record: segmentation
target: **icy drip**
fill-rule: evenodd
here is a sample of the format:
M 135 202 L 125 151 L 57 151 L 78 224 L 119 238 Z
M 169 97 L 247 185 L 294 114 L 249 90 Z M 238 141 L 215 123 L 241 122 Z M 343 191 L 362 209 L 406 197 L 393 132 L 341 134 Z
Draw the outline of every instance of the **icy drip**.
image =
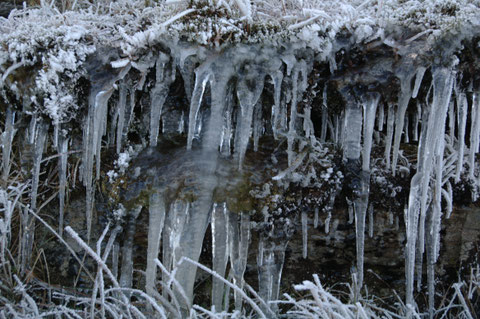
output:
M 119 99 L 117 107 L 117 111 L 116 115 L 114 119 L 114 123 L 116 123 L 116 151 L 118 155 L 121 151 L 123 138 L 123 133 L 125 122 L 125 114 L 127 95 L 128 91 L 126 85 L 123 80 L 119 85 Z M 116 119 L 119 122 L 115 122 Z
M 195 83 L 194 88 L 191 99 L 189 118 L 189 122 L 187 142 L 187 149 L 191 149 L 196 127 L 197 120 L 200 107 L 202 103 L 203 96 L 207 84 L 211 75 L 210 62 L 206 62 L 195 70 Z
M 475 155 L 479 150 L 480 128 L 480 92 L 474 92 L 472 96 L 471 124 L 470 137 L 469 162 L 469 175 L 470 179 L 474 180 Z
M 212 213 L 211 229 L 212 231 L 212 260 L 213 270 L 222 277 L 225 278 L 225 275 L 228 258 L 228 232 L 227 215 L 228 213 L 226 204 L 219 205 L 215 204 Z M 216 277 L 213 277 L 212 281 L 212 303 L 217 311 L 221 311 L 225 308 L 223 306 L 224 288 L 224 283 Z
M 166 218 L 163 234 L 164 234 L 162 241 L 163 247 L 163 256 L 162 261 L 167 271 L 171 270 L 174 264 L 174 261 L 180 259 L 179 255 L 180 237 L 183 231 L 184 223 L 185 225 L 190 208 L 190 204 L 177 199 L 171 206 Z
M 407 114 L 404 119 L 404 130 L 403 135 L 404 139 L 404 143 L 409 143 L 409 118 L 408 114 Z M 399 155 L 400 157 L 400 154 Z
M 320 142 L 323 143 L 326 141 L 327 132 L 328 124 L 328 115 L 327 94 L 327 86 L 325 83 L 322 93 L 322 98 L 321 119 L 321 125 Z M 332 138 L 333 140 L 333 135 Z
M 343 143 L 344 151 L 344 157 L 346 160 L 353 161 L 359 160 L 361 153 L 362 122 L 362 107 L 354 102 L 348 101 L 347 102 L 345 113 L 345 121 L 344 128 L 345 130 Z
M 128 212 L 128 221 L 125 232 L 125 237 L 122 249 L 122 254 L 121 271 L 119 283 L 121 287 L 126 288 L 132 288 L 133 272 L 133 243 L 136 230 L 136 220 L 142 210 L 142 206 L 137 206 L 132 210 Z
M 414 74 L 408 73 L 406 74 L 408 75 L 402 74 L 400 81 L 401 85 L 400 97 L 399 98 L 397 110 L 395 117 L 395 131 L 393 148 L 392 165 L 392 173 L 395 177 L 396 167 L 398 159 L 398 154 L 400 146 L 401 137 L 404 130 L 404 124 L 406 111 L 411 97 L 412 96 L 411 81 Z M 408 135 L 408 132 L 404 133 Z
M 417 110 L 413 115 L 413 128 L 412 137 L 413 141 L 418 142 L 418 129 L 420 122 L 422 112 L 420 103 L 418 101 L 417 104 Z
M 412 92 L 412 98 L 417 98 L 418 93 L 421 86 L 422 81 L 425 73 L 427 69 L 426 67 L 420 66 L 419 68 L 418 66 L 415 76 L 415 81 L 414 88 Z
M 30 208 L 32 211 L 36 211 L 38 190 L 40 174 L 41 162 L 49 126 L 48 123 L 40 119 L 38 124 L 35 125 L 35 130 L 30 133 L 34 136 L 34 148 L 33 161 L 32 176 L 30 196 Z M 22 271 L 26 271 L 29 265 L 33 248 L 35 229 L 35 223 L 36 219 L 31 215 L 27 213 L 25 217 L 26 221 L 24 230 L 22 253 Z
M 465 143 L 465 136 L 467 117 L 468 105 L 466 96 L 464 92 L 460 93 L 457 93 L 457 108 L 458 130 L 458 140 L 457 149 L 458 155 L 456 171 L 455 176 L 455 181 L 457 184 L 460 180 L 460 176 L 463 170 L 463 166 Z
M 170 84 L 174 81 L 175 75 L 175 65 L 172 61 L 172 66 L 169 68 L 166 66 L 169 60 L 168 56 L 162 53 L 161 52 L 156 62 L 156 80 L 155 85 L 150 94 L 151 102 L 150 127 L 150 146 L 156 146 L 159 132 L 159 124 L 163 106 L 168 94 Z
M 394 128 L 394 119 L 395 121 L 394 115 L 395 111 L 394 110 L 394 106 L 392 105 L 388 105 L 387 108 L 388 108 L 387 115 L 387 128 L 385 144 L 385 152 L 384 154 L 386 166 L 388 169 L 390 166 L 390 158 Z
M 377 92 L 368 97 L 367 101 L 363 104 L 364 110 L 364 129 L 363 131 L 364 139 L 362 151 L 362 170 L 366 171 L 370 171 L 370 157 L 372 145 L 372 139 L 374 128 L 376 111 L 380 96 Z
M 266 302 L 277 300 L 279 296 L 280 284 L 285 256 L 285 252 L 288 241 L 288 239 L 274 239 L 261 235 L 259 246 L 259 253 L 257 256 L 258 276 L 259 288 L 259 296 Z M 277 309 L 276 304 L 271 304 L 270 307 L 276 313 Z M 270 315 L 270 312 L 266 309 L 264 309 L 264 313 Z
M 180 238 L 181 245 L 178 246 L 175 253 L 176 263 L 180 261 L 181 257 L 187 257 L 195 261 L 198 261 L 202 248 L 203 242 L 210 216 L 212 204 L 211 198 L 212 190 L 207 188 L 198 192 L 198 200 L 192 203 L 189 213 Z M 182 305 L 182 308 L 189 309 L 193 301 L 193 290 L 197 268 L 190 263 L 184 262 L 178 265 L 175 277 L 176 279 L 183 288 L 188 299 L 189 305 Z
M 238 214 L 233 212 L 228 212 L 227 218 L 228 228 L 228 249 L 230 256 L 231 267 L 233 274 L 234 284 L 243 290 L 244 282 L 243 277 L 246 269 L 248 254 L 248 247 L 250 239 L 250 215 L 247 213 Z M 242 299 L 238 292 L 234 290 L 235 309 L 240 311 L 242 307 Z
M 13 139 L 17 129 L 14 128 L 15 116 L 15 112 L 9 106 L 6 112 L 5 127 L 4 131 L 1 136 L 2 146 L 2 177 L 3 181 L 7 181 L 9 176 L 10 168 L 10 159 Z
M 220 153 L 226 156 L 230 156 L 232 147 L 233 128 L 234 112 L 234 105 L 235 105 L 234 101 L 233 86 L 229 86 L 226 96 L 226 102 L 224 116 L 221 139 L 220 149 Z
M 365 230 L 365 223 L 366 215 L 368 207 L 368 202 L 369 186 L 370 176 L 369 171 L 362 171 L 361 176 L 360 187 L 358 197 L 354 202 L 355 216 L 356 245 L 357 263 L 357 275 L 356 296 L 358 299 L 363 283 L 364 250 Z
M 254 152 L 257 152 L 258 150 L 260 137 L 262 136 L 263 130 L 262 108 L 262 103 L 257 103 L 254 110 L 253 129 L 253 136 Z
M 253 114 L 255 108 L 261 108 L 261 105 L 256 106 L 259 101 L 263 89 L 264 81 L 264 75 L 255 70 L 248 72 L 248 78 L 243 78 L 238 81 L 237 86 L 237 95 L 240 106 L 240 109 L 237 118 L 237 128 L 235 136 L 235 151 L 239 164 L 239 170 L 242 167 L 252 130 Z
M 281 71 L 277 71 L 269 75 L 272 79 L 274 87 L 274 105 L 272 109 L 272 128 L 275 140 L 278 136 L 279 130 L 284 129 L 281 125 L 283 121 L 282 120 L 282 115 L 284 111 L 281 110 L 282 103 L 281 102 L 281 90 L 283 78 L 283 74 Z
M 115 80 L 108 82 L 102 86 L 99 86 L 93 89 L 90 95 L 88 113 L 86 120 L 84 134 L 84 138 L 83 183 L 86 188 L 86 212 L 87 238 L 90 238 L 95 191 L 93 184 L 93 177 L 94 159 L 96 159 L 96 174 L 98 179 L 100 172 L 100 159 L 101 143 L 107 116 L 108 105 L 108 101 L 113 92 Z
M 65 201 L 65 194 L 66 190 L 67 178 L 68 145 L 69 139 L 63 136 L 59 136 L 58 151 L 60 155 L 58 163 L 59 179 L 59 235 L 62 236 L 63 232 L 64 217 Z
M 149 204 L 149 217 L 148 236 L 147 259 L 147 263 L 145 279 L 145 286 L 147 294 L 153 296 L 156 291 L 155 287 L 156 277 L 156 265 L 154 260 L 158 258 L 160 247 L 160 241 L 165 218 L 165 205 L 163 195 L 160 191 L 156 190 L 150 195 Z
M 413 291 L 413 287 L 415 263 L 415 247 L 417 240 L 417 226 L 418 216 L 420 213 L 420 222 L 418 226 L 418 251 L 421 256 L 424 251 L 425 227 L 425 219 L 427 215 L 427 204 L 430 199 L 434 201 L 434 211 L 432 217 L 432 221 L 440 221 L 441 203 L 441 196 L 443 161 L 444 141 L 445 123 L 454 79 L 453 74 L 450 70 L 442 68 L 435 68 L 433 71 L 433 100 L 431 109 L 428 115 L 427 130 L 422 129 L 422 133 L 418 153 L 418 163 L 417 172 L 412 179 L 409 200 L 409 204 L 406 217 L 407 227 L 406 273 L 407 281 L 406 301 L 407 305 L 414 306 Z M 433 195 L 429 193 L 429 187 L 433 166 L 435 166 L 435 175 L 438 180 L 433 187 L 435 188 L 434 193 L 438 192 L 439 196 Z M 435 253 L 437 248 L 435 244 L 428 247 L 433 251 L 428 255 L 434 257 L 434 260 L 429 259 L 427 263 L 435 263 Z M 434 239 L 435 238 L 434 229 L 431 230 Z
M 306 88 L 306 83 L 305 79 L 307 75 L 307 66 L 305 61 L 301 60 L 301 61 L 296 62 L 291 79 L 292 83 L 291 94 L 292 94 L 291 98 L 290 115 L 289 128 L 287 136 L 287 147 L 288 163 L 290 167 L 294 160 L 294 153 L 293 149 L 295 140 L 297 136 L 297 116 L 298 118 L 297 109 L 297 104 L 299 98 Z M 302 78 L 299 84 L 299 76 L 301 72 Z

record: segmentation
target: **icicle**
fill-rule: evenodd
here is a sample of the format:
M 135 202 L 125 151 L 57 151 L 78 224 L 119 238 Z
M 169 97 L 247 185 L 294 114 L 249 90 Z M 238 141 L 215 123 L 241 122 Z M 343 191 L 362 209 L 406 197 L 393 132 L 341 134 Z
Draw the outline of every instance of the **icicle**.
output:
M 321 121 L 321 127 L 320 142 L 324 143 L 326 140 L 327 129 L 328 123 L 327 125 L 328 117 L 327 94 L 327 84 L 325 84 L 324 87 L 322 94 L 322 100 Z
M 344 130 L 345 128 L 343 144 L 344 150 L 344 159 L 351 161 L 359 160 L 361 153 L 362 122 L 362 108 L 355 103 L 348 101 L 346 107 L 345 115 L 345 119 Z
M 43 154 L 46 139 L 49 126 L 45 121 L 39 120 L 36 131 L 36 136 L 34 144 L 34 155 L 33 162 L 32 179 L 32 183 L 30 197 L 30 208 L 35 211 L 36 209 L 38 189 L 41 162 Z
M 262 256 L 257 256 L 258 275 L 259 285 L 259 296 L 266 302 L 274 300 L 278 300 L 281 277 L 284 263 L 286 246 L 288 242 L 288 238 L 277 238 L 276 234 L 273 238 L 262 235 L 260 239 L 264 246 Z M 277 307 L 275 304 L 271 304 L 271 310 L 277 313 Z M 271 312 L 267 309 L 263 309 L 264 313 L 268 315 L 271 319 Z
M 396 171 L 396 167 L 398 158 L 398 154 L 400 146 L 401 137 L 404 130 L 404 124 L 406 111 L 411 97 L 412 96 L 411 81 L 413 74 L 407 72 L 407 74 L 402 74 L 401 81 L 401 89 L 398 104 L 397 111 L 395 117 L 395 131 L 393 148 L 392 165 L 392 173 L 395 177 Z
M 28 137 L 28 143 L 30 144 L 34 144 L 35 142 L 36 135 L 37 129 L 37 114 L 33 114 L 30 122 L 28 132 L 29 132 Z
M 325 220 L 324 227 L 325 225 L 325 233 L 328 234 L 329 234 L 330 228 L 331 215 L 331 211 L 329 209 L 328 214 L 328 215 L 326 219 Z
M 314 214 L 314 228 L 317 228 L 318 227 L 319 217 L 319 211 L 318 207 L 315 207 Z
M 470 139 L 469 162 L 469 175 L 470 179 L 474 180 L 475 157 L 475 153 L 477 153 L 479 149 L 480 127 L 480 98 L 479 96 L 480 92 L 474 92 L 472 96 L 471 126 L 470 135 Z
M 84 131 L 84 160 L 83 167 L 84 171 L 83 175 L 84 177 L 83 181 L 86 188 L 86 212 L 87 234 L 87 238 L 90 238 L 94 200 L 94 195 L 95 189 L 93 186 L 93 162 L 95 157 L 97 168 L 96 172 L 98 179 L 100 171 L 100 153 L 103 127 L 107 114 L 107 107 L 108 101 L 113 91 L 113 81 L 104 86 L 92 90 L 90 97 L 88 115 L 86 121 L 86 127 Z
M 164 232 L 163 230 L 164 235 L 162 240 L 163 244 L 163 263 L 168 272 L 171 270 L 175 260 L 179 260 L 180 238 L 189 213 L 190 208 L 189 204 L 179 200 L 176 200 L 171 206 L 165 221 Z
M 394 131 L 394 113 L 395 113 L 393 105 L 388 105 L 387 122 L 387 131 L 385 145 L 385 151 L 384 155 L 386 162 L 386 167 L 389 168 L 390 166 L 390 156 L 392 144 L 393 135 Z
M 244 282 L 243 276 L 246 268 L 248 253 L 248 246 L 250 238 L 250 217 L 248 213 L 241 213 L 241 216 L 232 212 L 228 212 L 227 218 L 228 228 L 228 235 L 229 245 L 228 249 L 230 257 L 231 268 L 233 272 L 234 283 L 240 288 L 243 288 Z M 242 307 L 242 300 L 240 295 L 235 290 L 235 309 L 240 311 Z M 238 220 L 240 216 L 240 221 Z
M 190 108 L 189 119 L 188 135 L 187 140 L 187 149 L 191 149 L 197 120 L 199 111 L 202 101 L 206 86 L 211 74 L 208 68 L 209 66 L 208 64 L 204 64 L 195 70 L 196 77 L 194 89 L 192 95 Z
M 128 212 L 128 222 L 126 227 L 124 243 L 122 249 L 122 258 L 121 271 L 119 283 L 121 287 L 126 288 L 132 288 L 133 272 L 133 242 L 136 230 L 136 220 L 142 210 L 142 206 L 137 206 L 132 210 Z
M 261 103 L 257 103 L 254 110 L 253 121 L 253 131 L 254 151 L 257 152 L 258 150 L 258 146 L 260 137 L 262 134 L 263 127 L 262 114 L 262 107 Z
M 2 146 L 2 177 L 3 181 L 7 181 L 9 176 L 10 170 L 10 159 L 13 139 L 17 129 L 14 128 L 15 118 L 15 113 L 9 106 L 6 112 L 5 127 L 4 131 L 1 136 Z
M 467 99 L 465 93 L 458 93 L 457 98 L 458 134 L 458 151 L 457 149 L 458 155 L 455 179 L 456 184 L 460 181 L 460 177 L 463 170 L 464 151 L 465 145 L 465 136 L 467 117 L 468 106 Z
M 412 98 L 417 98 L 418 92 L 420 88 L 426 69 L 426 68 L 421 66 L 417 68 L 416 75 L 414 87 L 412 94 Z
M 150 94 L 151 100 L 150 130 L 150 146 L 156 146 L 159 132 L 159 123 L 162 111 L 163 105 L 167 97 L 169 89 L 170 84 L 174 81 L 175 77 L 174 75 L 175 71 L 175 65 L 172 61 L 172 66 L 169 70 L 166 66 L 169 60 L 168 56 L 162 53 L 160 53 L 156 63 L 156 80 L 155 85 Z
M 384 124 L 385 118 L 384 120 L 385 116 L 384 106 L 382 105 L 379 109 L 379 111 L 377 119 L 377 130 L 382 133 Z
M 289 128 L 287 136 L 287 144 L 288 166 L 292 165 L 294 157 L 293 146 L 297 132 L 296 133 L 297 110 L 297 105 L 299 96 L 298 83 L 299 72 L 300 72 L 302 68 L 301 64 L 305 64 L 305 61 L 300 61 L 298 67 L 296 66 L 293 73 L 292 78 L 292 97 L 290 111 L 290 117 Z
M 240 79 L 237 85 L 237 95 L 240 106 L 239 114 L 237 117 L 237 132 L 235 138 L 235 152 L 237 155 L 239 162 L 239 168 L 241 169 L 251 133 L 251 129 L 253 117 L 253 113 L 255 106 L 258 102 L 263 89 L 264 82 L 263 79 L 263 75 L 253 71 L 248 74 L 249 78 L 247 79 Z
M 409 143 L 409 118 L 408 113 L 405 117 L 404 122 L 404 139 L 404 143 Z
M 373 238 L 374 232 L 374 218 L 373 209 L 373 205 L 370 205 L 368 209 L 369 219 L 369 237 L 372 238 Z
M 448 180 L 447 185 L 447 191 L 442 190 L 442 194 L 447 204 L 447 210 L 446 208 L 447 214 L 446 218 L 449 219 L 453 210 L 453 190 L 450 182 Z
M 36 212 L 38 189 L 40 177 L 41 162 L 49 126 L 48 123 L 40 119 L 38 124 L 35 125 L 35 131 L 31 132 L 34 137 L 34 150 L 31 187 L 30 196 L 30 209 Z M 36 219 L 27 212 L 26 216 L 26 221 L 23 238 L 22 259 L 22 263 L 21 265 L 22 271 L 26 271 L 30 263 L 34 240 Z
M 228 228 L 227 221 L 227 217 L 228 211 L 225 203 L 221 205 L 214 204 L 212 215 L 211 227 L 212 233 L 212 260 L 213 270 L 222 277 L 224 278 L 227 264 L 229 251 L 228 250 L 228 241 L 229 243 L 227 228 Z M 217 311 L 222 311 L 224 308 L 222 304 L 224 293 L 224 283 L 217 278 L 213 277 L 212 280 L 212 304 Z
M 122 143 L 127 139 L 128 131 L 129 133 L 130 126 L 134 118 L 134 111 L 136 104 L 136 86 L 131 86 L 133 87 L 128 88 L 129 94 L 129 104 L 125 103 L 124 124 L 122 134 Z
M 433 82 L 434 92 L 432 106 L 436 111 L 430 111 L 426 130 L 422 128 L 422 132 L 418 154 L 418 159 L 417 172 L 412 179 L 406 220 L 407 224 L 407 237 L 406 270 L 407 283 L 406 292 L 406 304 L 414 307 L 413 291 L 415 260 L 415 247 L 417 240 L 417 228 L 418 230 L 419 255 L 423 254 L 424 249 L 425 227 L 425 218 L 427 214 L 427 204 L 429 197 L 429 187 L 433 161 L 436 160 L 435 171 L 437 180 L 435 186 L 432 220 L 438 225 L 441 211 L 441 186 L 442 181 L 444 138 L 446 116 L 448 109 L 454 79 L 453 74 L 450 70 L 442 68 L 437 68 L 433 70 Z M 435 257 L 435 251 L 437 249 L 435 245 L 429 245 L 428 264 L 434 263 L 435 258 L 433 260 L 429 257 Z M 418 214 L 420 210 L 420 225 L 418 225 Z M 433 226 L 436 232 L 438 226 Z M 433 241 L 435 244 L 435 238 L 433 237 Z M 410 317 L 411 313 L 406 314 Z
M 155 190 L 150 196 L 149 203 L 149 217 L 147 251 L 147 265 L 145 275 L 145 283 L 146 293 L 153 296 L 156 291 L 155 289 L 156 275 L 156 265 L 154 261 L 159 256 L 160 240 L 165 218 L 165 205 L 163 195 L 159 190 Z
M 367 101 L 363 104 L 364 110 L 364 137 L 362 153 L 362 170 L 366 171 L 370 171 L 370 157 L 372 145 L 372 137 L 374 128 L 375 120 L 375 116 L 378 103 L 380 96 L 377 92 L 368 97 Z
M 297 62 L 296 59 L 296 57 L 292 54 L 288 55 L 286 55 L 282 56 L 282 59 L 284 63 L 285 63 L 287 67 L 286 72 L 287 76 L 290 76 L 291 72 L 294 68 Z
M 413 288 L 414 282 L 415 260 L 415 249 L 417 238 L 418 224 L 418 220 L 420 208 L 420 201 L 419 194 L 421 185 L 421 181 L 423 177 L 422 173 L 417 171 L 417 172 L 413 177 L 410 184 L 410 189 L 408 207 L 405 220 L 406 226 L 407 246 L 406 244 L 405 261 L 406 285 L 406 302 L 407 306 L 414 307 Z
M 116 128 L 117 128 L 116 135 L 116 151 L 118 155 L 121 151 L 123 138 L 123 133 L 125 122 L 125 114 L 127 94 L 127 85 L 122 80 L 119 86 L 119 99 L 117 107 L 117 112 L 115 118 L 119 119 L 118 120 Z
M 303 258 L 305 259 L 307 258 L 308 250 L 308 218 L 307 213 L 306 211 L 302 211 L 301 215 L 302 231 L 303 252 Z
M 68 149 L 68 138 L 62 136 L 58 139 L 60 139 L 58 146 L 58 151 L 60 154 L 58 166 L 59 176 L 59 235 L 62 236 L 63 232 L 64 211 L 65 205 L 65 195 L 67 179 L 67 169 L 68 153 L 67 155 Z
M 412 137 L 413 141 L 418 142 L 418 128 L 420 121 L 422 112 L 420 103 L 418 101 L 417 104 L 417 112 L 414 113 L 413 118 L 413 128 Z
M 281 89 L 283 78 L 283 73 L 280 71 L 276 71 L 276 72 L 269 75 L 272 79 L 274 87 L 274 105 L 272 109 L 272 128 L 275 140 L 278 136 L 279 129 L 284 128 L 281 125 L 282 112 L 281 107 L 282 106 L 281 101 Z
M 199 259 L 205 234 L 207 229 L 211 214 L 212 202 L 212 195 L 214 184 L 209 180 L 213 179 L 209 175 L 214 173 L 207 172 L 207 175 L 203 177 L 201 188 L 197 193 L 198 199 L 192 203 L 190 210 L 180 238 L 179 245 L 175 251 L 175 262 L 178 263 L 182 257 L 187 257 L 195 261 Z M 177 271 L 175 278 L 183 288 L 189 303 L 188 305 L 183 304 L 181 308 L 190 309 L 193 301 L 193 292 L 197 267 L 189 263 L 184 262 L 177 266 Z
M 367 211 L 368 206 L 368 202 L 369 186 L 370 175 L 368 171 L 363 171 L 361 175 L 361 183 L 358 196 L 360 196 L 354 202 L 355 218 L 356 240 L 357 266 L 357 273 L 356 298 L 360 297 L 360 291 L 363 285 L 363 275 L 364 253 L 365 227 L 365 219 Z
M 221 154 L 226 156 L 230 156 L 231 152 L 233 132 L 233 113 L 234 105 L 233 86 L 229 86 L 227 90 L 226 100 L 225 111 L 223 122 L 220 150 Z

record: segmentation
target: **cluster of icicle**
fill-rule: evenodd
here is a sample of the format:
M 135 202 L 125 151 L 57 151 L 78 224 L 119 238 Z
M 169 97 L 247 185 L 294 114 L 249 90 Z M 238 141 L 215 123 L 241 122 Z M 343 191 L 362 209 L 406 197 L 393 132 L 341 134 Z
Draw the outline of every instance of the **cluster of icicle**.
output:
M 479 177 L 475 175 L 475 155 L 479 150 L 480 124 L 480 92 L 474 92 L 470 100 L 465 91 L 456 84 L 456 74 L 453 68 L 431 66 L 433 80 L 425 101 L 417 101 L 417 111 L 412 117 L 406 116 L 410 98 L 416 98 L 427 68 L 421 66 L 414 72 L 399 74 L 401 86 L 397 104 L 383 104 L 380 93 L 366 92 L 358 99 L 346 98 L 345 110 L 339 115 L 328 114 L 326 89 L 323 94 L 323 103 L 321 136 L 316 139 L 311 118 L 311 104 L 300 110 L 299 103 L 308 87 L 307 79 L 313 67 L 314 55 L 306 49 L 285 46 L 280 54 L 276 48 L 240 45 L 218 52 L 196 47 L 178 45 L 171 48 L 171 54 L 151 53 L 138 61 L 120 60 L 110 65 L 117 71 L 92 84 L 83 131 L 83 155 L 81 180 L 86 189 L 87 237 L 90 237 L 95 194 L 94 180 L 100 178 L 102 148 L 106 143 L 120 153 L 127 144 L 127 134 L 134 117 L 135 90 L 150 90 L 150 126 L 148 140 L 149 146 L 155 147 L 160 133 L 160 122 L 168 117 L 162 110 L 172 84 L 180 72 L 190 106 L 188 115 L 176 116 L 174 125 L 163 125 L 163 129 L 174 126 L 181 133 L 186 125 L 188 151 L 194 147 L 194 140 L 198 139 L 201 152 L 199 160 L 205 163 L 201 179 L 203 183 L 194 203 L 178 200 L 166 208 L 164 194 L 159 190 L 151 194 L 149 208 L 148 250 L 146 276 L 146 292 L 151 295 L 157 294 L 155 259 L 162 250 L 164 264 L 169 272 L 183 257 L 198 260 L 207 226 L 211 224 L 213 244 L 213 271 L 225 278 L 230 259 L 231 277 L 239 287 L 244 287 L 243 276 L 246 268 L 250 233 L 249 212 L 230 213 L 224 203 L 213 203 L 217 154 L 234 158 L 240 171 L 250 142 L 256 151 L 261 134 L 270 134 L 277 140 L 286 140 L 289 168 L 272 180 L 280 180 L 297 168 L 305 158 L 305 140 L 312 144 L 337 143 L 343 146 L 345 163 L 359 162 L 357 175 L 361 177 L 353 201 L 357 242 L 357 294 L 362 287 L 365 222 L 367 211 L 370 216 L 370 234 L 373 229 L 373 208 L 368 202 L 370 178 L 370 155 L 375 136 L 378 144 L 385 146 L 385 163 L 394 175 L 406 168 L 399 163 L 406 160 L 400 149 L 402 137 L 408 142 L 409 137 L 418 142 L 417 167 L 411 182 L 410 194 L 405 213 L 407 236 L 406 256 L 407 305 L 415 307 L 413 296 L 415 270 L 418 274 L 418 284 L 420 288 L 423 253 L 427 254 L 428 285 L 431 312 L 434 306 L 434 266 L 439 254 L 442 211 L 452 212 L 452 180 L 459 182 L 463 172 L 479 185 Z M 277 300 L 286 244 L 276 245 L 260 241 L 258 261 L 260 293 L 264 301 Z M 41 161 L 50 124 L 34 117 L 26 135 L 30 143 L 35 146 L 30 208 L 35 211 Z M 61 125 L 54 125 L 52 141 L 59 153 L 60 200 L 60 234 L 63 227 L 69 137 L 62 135 Z M 135 220 L 143 207 L 137 207 L 127 215 L 133 221 L 127 227 L 121 262 L 120 285 L 127 287 L 132 285 L 132 255 Z M 15 111 L 8 110 L 2 136 L 3 154 L 3 178 L 9 175 L 12 142 L 15 134 Z M 192 303 L 196 266 L 184 263 L 177 268 L 175 276 L 188 300 Z M 215 277 L 213 281 L 212 303 L 218 311 L 228 306 L 224 283 Z M 28 235 L 22 246 L 27 264 L 33 243 L 33 220 L 29 220 L 25 229 Z M 262 98 L 265 81 L 272 81 L 274 105 L 264 105 Z M 308 216 L 305 212 L 301 217 L 305 258 L 307 254 Z M 113 253 L 113 268 L 116 275 L 118 267 L 119 248 L 117 243 Z M 208 86 L 210 94 L 209 111 L 205 112 L 202 102 Z M 155 82 L 149 88 L 144 82 L 152 69 L 155 73 Z M 141 75 L 135 83 L 127 75 L 135 68 Z M 235 290 L 235 306 L 239 311 L 242 306 L 241 297 Z M 271 110 L 271 116 L 262 119 L 264 109 Z M 114 90 L 118 90 L 118 100 L 111 101 Z M 318 225 L 318 209 L 313 224 Z M 442 209 L 442 198 L 448 206 Z

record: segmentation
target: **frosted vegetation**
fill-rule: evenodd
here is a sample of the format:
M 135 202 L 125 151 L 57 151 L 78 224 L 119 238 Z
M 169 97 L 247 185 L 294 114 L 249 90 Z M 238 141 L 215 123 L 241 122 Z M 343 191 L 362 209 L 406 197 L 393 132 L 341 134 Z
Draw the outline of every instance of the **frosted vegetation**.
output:
M 41 1 L 40 6 L 12 12 L 7 19 L 0 18 L 1 187 L 0 192 L 0 317 L 217 318 L 475 318 L 480 291 L 480 272 L 477 264 L 441 299 L 435 296 L 435 265 L 440 257 L 442 221 L 451 216 L 455 201 L 478 203 L 480 180 L 478 157 L 480 142 L 480 106 L 479 59 L 480 1 L 320 1 L 312 0 L 120 1 Z M 309 257 L 309 229 L 323 227 L 326 234 L 339 225 L 332 218 L 332 207 L 341 194 L 349 206 L 349 214 L 356 231 L 356 260 L 351 283 L 343 295 L 324 287 L 317 276 L 294 287 L 298 295 L 282 294 L 281 280 L 286 248 L 297 224 L 303 239 L 302 257 Z M 405 292 L 388 306 L 369 295 L 364 283 L 364 234 L 374 235 L 376 210 L 387 207 L 404 217 L 406 232 L 405 263 Z M 89 281 L 87 294 L 56 287 L 36 279 L 35 266 L 47 260 L 35 243 L 40 229 L 46 229 L 72 254 Z M 141 214 L 148 214 L 148 237 L 145 269 L 136 269 L 133 260 L 136 222 Z M 80 188 L 85 202 L 84 228 L 75 229 L 63 221 L 72 190 Z M 212 276 L 211 303 L 196 304 L 194 282 L 200 272 Z M 248 255 L 255 250 L 259 282 L 256 292 L 244 279 Z M 198 263 L 206 231 L 211 230 L 212 269 Z M 423 291 L 422 273 L 426 273 L 427 306 L 418 306 L 413 294 L 416 286 Z M 95 234 L 98 201 L 106 208 L 104 228 Z M 400 178 L 409 179 L 401 199 L 402 187 L 394 183 Z M 258 248 L 249 245 L 253 233 L 258 234 Z M 92 259 L 97 268 L 91 271 L 84 260 Z M 134 281 L 134 272 L 141 272 L 142 284 Z M 290 200 L 293 191 L 301 192 L 299 199 Z M 371 186 L 383 193 L 371 194 Z

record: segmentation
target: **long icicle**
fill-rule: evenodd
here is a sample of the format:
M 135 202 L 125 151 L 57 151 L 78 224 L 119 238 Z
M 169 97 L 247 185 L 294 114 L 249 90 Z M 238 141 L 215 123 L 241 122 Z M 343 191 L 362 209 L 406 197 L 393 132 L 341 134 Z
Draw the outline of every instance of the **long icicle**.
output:
M 67 178 L 68 146 L 69 141 L 67 137 L 59 136 L 58 151 L 60 155 L 58 164 L 59 172 L 59 235 L 62 236 L 63 234 L 64 215 L 65 203 L 65 194 L 66 190 Z
M 392 163 L 392 173 L 395 177 L 396 171 L 396 167 L 398 159 L 398 154 L 400 146 L 401 138 L 404 128 L 404 123 L 406 111 L 411 97 L 412 96 L 411 81 L 413 74 L 408 73 L 401 78 L 401 90 L 398 104 L 397 111 L 395 118 L 395 129 L 393 149 Z
M 226 268 L 228 259 L 228 230 L 227 217 L 228 211 L 225 203 L 219 205 L 215 204 L 212 213 L 211 229 L 212 231 L 212 262 L 213 270 L 222 277 L 225 277 Z M 224 283 L 217 278 L 213 277 L 212 280 L 212 305 L 215 306 L 215 310 L 219 312 L 223 310 Z
M 165 205 L 163 195 L 160 190 L 156 190 L 150 195 L 149 204 L 149 215 L 148 236 L 147 259 L 145 282 L 146 293 L 151 296 L 155 295 L 156 267 L 154 259 L 158 258 L 160 247 L 160 241 L 164 224 L 165 216 Z
M 174 65 L 172 60 L 172 66 L 169 70 L 165 65 L 168 63 L 169 57 L 162 53 L 161 52 L 156 62 L 156 80 L 155 85 L 150 94 L 151 100 L 150 130 L 150 146 L 156 146 L 159 132 L 160 116 L 161 118 L 162 109 L 168 94 L 169 87 L 171 83 L 174 79 Z
M 33 161 L 32 176 L 30 196 L 30 209 L 35 212 L 37 208 L 37 199 L 40 175 L 41 163 L 49 125 L 46 121 L 40 118 L 39 123 L 35 124 L 36 129 L 30 133 L 34 136 L 34 148 Z M 31 260 L 31 256 L 33 249 L 35 230 L 35 223 L 36 219 L 32 215 L 27 213 L 25 214 L 26 220 L 23 239 L 21 271 L 26 271 L 28 268 Z

